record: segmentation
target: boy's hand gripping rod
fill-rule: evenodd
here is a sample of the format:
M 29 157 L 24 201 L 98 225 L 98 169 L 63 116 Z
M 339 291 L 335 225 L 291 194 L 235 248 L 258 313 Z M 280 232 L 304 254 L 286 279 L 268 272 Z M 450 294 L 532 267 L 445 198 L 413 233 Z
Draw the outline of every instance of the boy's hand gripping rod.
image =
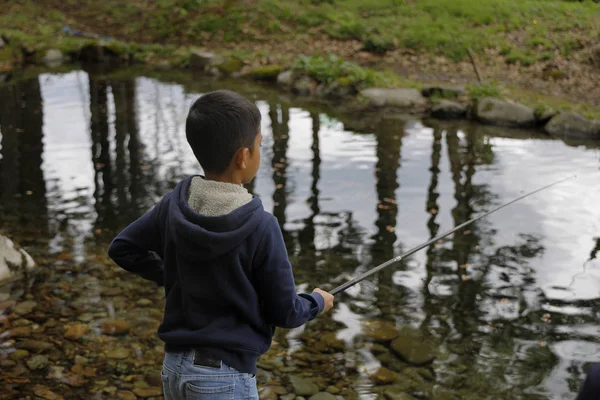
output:
M 546 189 L 557 184 L 577 176 L 573 175 L 555 182 L 524 195 L 491 210 L 481 215 L 463 223 L 444 233 L 412 249 L 405 253 L 379 265 L 368 271 L 354 278 L 330 291 L 333 296 L 351 287 L 392 264 L 396 263 L 424 248 L 449 235 L 465 227 L 470 224 L 495 212 L 503 208 L 524 198 Z

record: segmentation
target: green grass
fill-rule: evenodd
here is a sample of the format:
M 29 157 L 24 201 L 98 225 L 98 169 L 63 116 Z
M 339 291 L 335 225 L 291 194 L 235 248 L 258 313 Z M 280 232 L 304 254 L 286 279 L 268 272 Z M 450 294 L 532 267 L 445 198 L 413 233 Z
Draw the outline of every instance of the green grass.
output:
M 359 40 L 367 51 L 382 53 L 398 48 L 441 54 L 458 61 L 466 58 L 468 47 L 478 54 L 489 48 L 512 49 L 507 55 L 508 61 L 526 65 L 553 57 L 556 52 L 568 57 L 585 47 L 596 43 L 600 35 L 600 7 L 591 1 L 534 0 L 244 0 L 139 0 L 135 2 L 82 0 L 23 0 L 12 5 L 0 18 L 0 26 L 41 36 L 61 38 L 60 28 L 66 24 L 97 33 L 112 35 L 122 40 L 149 43 L 195 44 L 217 40 L 228 42 L 274 40 L 291 40 L 324 34 L 335 40 Z

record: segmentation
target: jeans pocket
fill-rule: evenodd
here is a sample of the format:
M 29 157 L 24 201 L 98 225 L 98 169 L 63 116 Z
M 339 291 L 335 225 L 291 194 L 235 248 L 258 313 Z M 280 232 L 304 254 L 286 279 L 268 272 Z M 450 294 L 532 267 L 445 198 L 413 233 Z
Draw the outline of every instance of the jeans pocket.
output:
M 208 380 L 194 380 L 193 383 L 189 382 L 186 383 L 186 400 L 233 400 L 235 397 L 235 385 L 233 381 L 228 382 L 206 379 Z

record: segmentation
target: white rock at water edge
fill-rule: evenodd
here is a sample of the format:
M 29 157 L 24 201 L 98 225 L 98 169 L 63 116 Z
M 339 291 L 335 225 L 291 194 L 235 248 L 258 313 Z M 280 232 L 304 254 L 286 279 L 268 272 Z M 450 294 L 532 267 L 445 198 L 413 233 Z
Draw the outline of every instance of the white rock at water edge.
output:
M 10 239 L 4 236 L 0 235 L 0 283 L 13 280 L 22 277 L 24 272 L 32 271 L 36 265 L 31 256 L 24 250 L 20 248 Z

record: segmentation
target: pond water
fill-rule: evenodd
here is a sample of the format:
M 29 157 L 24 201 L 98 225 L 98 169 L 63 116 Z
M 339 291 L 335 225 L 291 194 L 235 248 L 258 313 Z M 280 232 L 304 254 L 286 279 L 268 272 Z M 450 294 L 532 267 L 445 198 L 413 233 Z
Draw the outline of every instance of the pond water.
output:
M 0 87 L 0 232 L 21 243 L 40 264 L 32 287 L 0 294 L 0 398 L 61 395 L 65 398 L 160 398 L 160 368 L 163 346 L 154 333 L 162 318 L 162 290 L 117 268 L 106 256 L 107 245 L 118 231 L 146 211 L 184 176 L 202 172 L 185 142 L 184 124 L 188 107 L 200 94 L 222 87 L 236 90 L 255 100 L 263 115 L 263 157 L 260 172 L 249 188 L 279 220 L 294 267 L 298 289 L 330 288 L 503 202 L 576 172 L 579 176 L 505 208 L 339 295 L 333 311 L 296 330 L 279 330 L 272 349 L 261 359 L 259 377 L 262 398 L 296 398 L 287 392 L 308 396 L 318 390 L 350 398 L 401 398 L 401 392 L 423 399 L 574 399 L 588 362 L 600 361 L 600 143 L 571 143 L 523 132 L 475 125 L 421 121 L 402 115 L 359 116 L 344 112 L 341 105 L 317 105 L 251 84 L 177 75 L 172 77 L 73 70 L 60 73 L 47 73 Z

